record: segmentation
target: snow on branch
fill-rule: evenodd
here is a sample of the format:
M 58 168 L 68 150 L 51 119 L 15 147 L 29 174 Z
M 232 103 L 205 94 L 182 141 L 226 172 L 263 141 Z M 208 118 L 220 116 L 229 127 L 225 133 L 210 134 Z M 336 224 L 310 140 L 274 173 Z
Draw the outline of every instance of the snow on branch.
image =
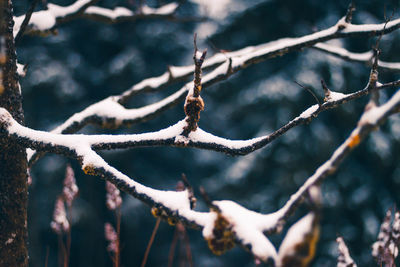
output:
M 369 83 L 364 89 L 348 94 L 344 94 L 331 91 L 324 86 L 326 97 L 321 105 L 314 105 L 307 109 L 298 116 L 270 134 L 248 140 L 231 140 L 216 136 L 199 128 L 194 131 L 187 133 L 183 130 L 187 127 L 187 122 L 183 120 L 165 129 L 155 132 L 129 135 L 115 136 L 94 135 L 82 137 L 96 150 L 126 148 L 149 146 L 166 146 L 193 147 L 223 152 L 232 155 L 246 155 L 267 145 L 294 127 L 307 123 L 319 115 L 323 111 L 334 108 L 349 101 L 356 99 L 368 94 L 371 90 Z M 188 91 L 188 88 L 194 88 L 194 83 L 190 82 L 177 92 L 166 98 L 156 103 L 144 107 L 133 109 L 127 109 L 118 103 L 118 97 L 111 97 L 90 106 L 81 112 L 75 114 L 63 124 L 52 131 L 53 134 L 72 133 L 80 129 L 88 123 L 95 123 L 109 128 L 113 128 L 123 125 L 128 125 L 137 122 L 143 121 L 156 115 L 175 103 L 180 101 Z M 229 75 L 230 67 L 229 61 L 203 77 L 202 84 L 208 84 L 222 74 Z M 31 165 L 42 155 L 28 149 L 28 158 Z M 377 85 L 377 90 L 384 88 L 398 86 L 400 81 L 396 81 L 390 83 Z M 64 138 L 76 139 L 75 136 L 64 135 Z
M 79 0 L 68 6 L 61 6 L 49 3 L 46 10 L 37 11 L 32 13 L 27 28 L 27 33 L 36 33 L 47 34 L 52 32 L 58 25 L 77 18 L 85 18 L 97 20 L 109 23 L 114 23 L 124 21 L 131 21 L 148 18 L 153 19 L 161 18 L 173 20 L 179 20 L 175 17 L 175 13 L 180 4 L 174 2 L 172 3 L 166 4 L 158 8 L 153 8 L 146 5 L 141 6 L 137 11 L 133 11 L 124 7 L 117 7 L 112 10 L 103 7 L 93 6 L 99 0 Z M 14 27 L 14 37 L 18 34 L 25 18 L 25 15 L 14 17 L 15 24 Z
M 392 21 L 386 24 L 355 25 L 345 22 L 342 18 L 337 24 L 325 30 L 301 37 L 297 38 L 285 38 L 259 45 L 246 47 L 236 51 L 225 53 L 219 53 L 204 61 L 202 68 L 203 70 L 214 69 L 203 77 L 202 85 L 203 89 L 210 86 L 215 83 L 228 78 L 235 73 L 253 64 L 256 64 L 264 60 L 285 54 L 293 51 L 312 46 L 320 42 L 332 39 L 363 35 L 375 35 L 388 33 L 400 27 L 400 19 Z M 104 120 L 110 122 L 114 119 L 112 115 L 108 116 L 103 111 L 96 116 L 95 112 L 100 111 L 101 102 L 96 103 L 86 109 L 86 110 L 76 114 L 62 125 L 58 127 L 56 132 L 69 133 L 78 130 L 83 127 L 88 123 L 95 123 L 104 126 L 117 127 L 120 125 L 129 124 L 147 119 L 166 109 L 173 106 L 183 100 L 188 89 L 193 87 L 193 81 L 184 86 L 174 94 L 154 104 L 134 110 L 129 110 L 129 114 L 133 117 L 124 116 L 123 122 L 117 125 L 112 123 L 104 123 Z M 195 66 L 190 66 L 176 67 L 172 66 L 167 69 L 169 70 L 160 76 L 144 80 L 121 94 L 102 101 L 109 103 L 111 100 L 120 104 L 124 104 L 134 95 L 140 92 L 147 91 L 154 91 L 162 88 L 176 81 L 184 79 L 193 74 Z M 116 117 L 114 121 L 119 121 Z
M 138 145 L 151 145 L 180 144 L 186 145 L 200 143 L 217 144 L 226 148 L 241 150 L 240 146 L 251 146 L 254 140 L 244 141 L 233 141 L 215 137 L 197 128 L 190 132 L 188 136 L 181 135 L 188 121 L 183 120 L 168 128 L 157 132 L 132 135 L 65 135 L 33 130 L 21 125 L 15 121 L 5 108 L 0 108 L 0 134 L 33 149 L 67 155 L 79 161 L 85 173 L 92 175 L 98 175 L 111 182 L 121 189 L 148 204 L 162 210 L 161 214 L 179 219 L 188 225 L 203 228 L 203 235 L 208 240 L 210 247 L 216 253 L 221 253 L 230 248 L 235 241 L 250 250 L 259 259 L 265 261 L 269 258 L 280 259 L 274 247 L 263 233 L 278 231 L 312 188 L 321 183 L 323 179 L 335 172 L 345 157 L 373 130 L 387 119 L 390 115 L 399 111 L 400 107 L 400 90 L 395 93 L 390 100 L 381 106 L 377 105 L 375 96 L 380 85 L 377 81 L 376 63 L 374 64 L 367 87 L 354 94 L 346 95 L 331 92 L 323 82 L 325 93 L 325 102 L 319 106 L 315 105 L 304 112 L 294 120 L 309 119 L 324 106 L 331 107 L 336 103 L 342 103 L 349 99 L 365 94 L 370 90 L 374 93 L 357 126 L 346 140 L 333 154 L 330 159 L 316 170 L 282 208 L 272 214 L 261 214 L 250 211 L 231 201 L 214 201 L 210 212 L 197 212 L 192 210 L 191 199 L 189 190 L 177 192 L 173 191 L 162 191 L 150 188 L 138 183 L 107 164 L 94 150 L 101 149 L 124 148 Z
M 325 100 L 320 106 L 316 105 L 311 106 L 295 118 L 272 133 L 267 135 L 247 140 L 231 140 L 216 136 L 199 128 L 191 132 L 186 136 L 184 130 L 188 122 L 184 119 L 169 127 L 155 132 L 125 135 L 61 135 L 63 128 L 57 128 L 50 133 L 45 133 L 49 136 L 45 138 L 55 139 L 60 138 L 72 143 L 83 141 L 87 143 L 92 149 L 96 150 L 128 148 L 151 146 L 163 146 L 192 147 L 217 151 L 226 153 L 232 155 L 246 155 L 267 145 L 294 127 L 307 123 L 318 116 L 323 111 L 334 108 L 349 101 L 356 99 L 368 94 L 371 89 L 369 85 L 363 89 L 350 94 L 343 94 L 331 91 L 327 89 Z M 70 119 L 78 122 L 81 116 L 89 118 L 86 113 L 98 114 L 93 119 L 99 119 L 101 115 L 107 116 L 111 116 L 109 121 L 114 120 L 119 123 L 123 123 L 131 119 L 134 113 L 139 116 L 137 119 L 143 119 L 143 114 L 147 114 L 145 108 L 128 110 L 125 109 L 120 105 L 109 98 L 89 108 L 81 113 L 76 114 Z M 378 85 L 377 89 L 385 88 L 389 85 Z M 31 163 L 37 158 L 30 158 Z M 70 123 L 75 126 L 78 124 Z
M 126 103 L 132 96 L 140 92 L 157 90 L 175 81 L 182 80 L 193 74 L 195 65 L 180 67 L 169 67 L 167 72 L 158 77 L 146 79 L 119 95 L 110 97 L 94 104 L 85 109 L 85 110 L 75 114 L 64 123 L 55 129 L 53 132 L 58 133 L 72 133 L 77 131 L 89 123 L 97 124 L 106 127 L 113 128 L 146 120 L 171 107 L 183 100 L 188 89 L 193 87 L 193 82 L 188 83 L 175 93 L 164 99 L 156 103 L 136 109 L 125 109 L 122 105 Z M 266 59 L 282 55 L 295 50 L 312 46 L 322 41 L 356 35 L 375 35 L 384 33 L 388 33 L 400 27 L 400 19 L 392 21 L 386 24 L 354 25 L 348 23 L 342 18 L 337 24 L 325 30 L 298 38 L 286 38 L 255 46 L 250 46 L 236 51 L 225 53 L 219 53 L 204 61 L 202 68 L 205 70 L 215 68 L 215 69 L 203 77 L 202 87 L 205 88 L 219 81 L 226 79 L 240 70 Z M 79 10 L 90 3 L 88 0 L 78 0 L 73 6 L 63 8 L 69 10 Z M 114 112 L 115 110 L 107 108 L 109 106 L 113 106 L 120 112 Z M 50 5 L 49 10 L 55 5 Z M 48 11 L 38 11 L 41 12 L 50 12 Z
M 323 43 L 319 43 L 315 45 L 314 44 L 313 48 L 327 53 L 331 55 L 336 56 L 345 60 L 350 61 L 363 63 L 369 66 L 372 64 L 373 52 L 374 51 L 370 51 L 362 53 L 357 53 L 351 52 L 341 47 L 338 47 Z M 378 66 L 382 69 L 393 71 L 400 71 L 400 62 L 387 62 L 378 60 Z
M 124 7 L 117 7 L 113 9 L 113 10 L 95 6 L 92 6 L 86 9 L 82 16 L 82 17 L 100 21 L 107 23 L 113 23 L 125 21 L 134 21 L 138 19 L 149 18 L 160 18 L 174 20 L 178 19 L 174 15 L 179 5 L 173 2 L 162 6 L 158 8 L 152 8 L 146 5 L 139 7 L 138 11 L 135 12 L 131 10 Z
M 51 32 L 55 28 L 57 23 L 59 23 L 63 20 L 70 19 L 74 17 L 78 16 L 86 10 L 90 5 L 94 4 L 99 0 L 78 0 L 72 4 L 68 6 L 61 6 L 49 3 L 47 6 L 48 10 L 43 10 L 37 11 L 32 13 L 28 25 L 28 29 L 24 32 L 31 33 L 42 33 L 46 34 Z M 20 30 L 22 24 L 25 18 L 25 15 L 21 15 L 23 16 L 14 17 L 14 36 L 16 36 Z
M 323 41 L 357 35 L 375 35 L 388 33 L 400 27 L 400 19 L 394 20 L 387 23 L 363 25 L 353 25 L 343 17 L 337 24 L 325 30 L 297 38 L 286 38 L 255 46 L 250 46 L 230 53 L 219 53 L 204 62 L 203 69 L 218 67 L 203 77 L 203 89 L 219 81 L 227 78 L 238 71 L 263 60 L 285 54 L 292 51 L 312 46 Z M 89 123 L 98 124 L 104 127 L 113 128 L 146 120 L 171 107 L 183 100 L 188 88 L 193 87 L 193 83 L 189 83 L 175 93 L 157 103 L 136 109 L 126 109 L 119 104 L 123 104 L 135 94 L 142 91 L 159 89 L 174 81 L 186 78 L 193 73 L 195 66 L 170 67 L 167 72 L 158 77 L 146 79 L 118 96 L 113 96 L 90 106 L 83 111 L 75 114 L 52 132 L 59 133 L 74 133 Z M 77 0 L 73 5 L 62 7 L 52 4 L 48 4 L 48 10 L 34 12 L 30 22 L 34 28 L 45 30 L 53 28 L 58 17 L 64 17 L 73 16 L 85 12 L 96 0 Z M 14 34 L 16 34 L 23 20 L 23 16 L 15 18 Z M 165 10 L 161 6 L 162 12 L 157 12 L 165 14 Z M 115 110 L 107 107 L 114 106 Z
M 213 201 L 214 209 L 209 212 L 200 212 L 192 210 L 188 190 L 182 191 L 163 191 L 147 187 L 135 181 L 109 165 L 92 149 L 92 138 L 112 138 L 108 136 L 62 135 L 33 130 L 18 124 L 4 108 L 0 108 L 0 134 L 8 136 L 12 140 L 31 148 L 71 156 L 79 161 L 85 173 L 99 176 L 113 183 L 120 189 L 148 204 L 162 210 L 166 215 L 177 219 L 192 227 L 202 228 L 204 237 L 208 240 L 219 238 L 218 231 L 223 232 L 223 238 L 232 237 L 222 242 L 236 242 L 247 248 L 259 259 L 265 261 L 269 258 L 277 259 L 277 254 L 275 249 L 263 232 L 269 232 L 278 231 L 314 185 L 318 184 L 325 178 L 333 173 L 348 154 L 372 131 L 392 114 L 399 111 L 400 105 L 400 91 L 397 91 L 388 102 L 383 105 L 370 108 L 364 112 L 357 126 L 346 140 L 333 154 L 330 159 L 317 169 L 315 173 L 310 177 L 306 181 L 281 209 L 271 214 L 261 214 L 248 210 L 233 201 Z M 163 134 L 174 134 L 175 128 L 173 126 Z M 125 138 L 123 135 L 115 138 Z

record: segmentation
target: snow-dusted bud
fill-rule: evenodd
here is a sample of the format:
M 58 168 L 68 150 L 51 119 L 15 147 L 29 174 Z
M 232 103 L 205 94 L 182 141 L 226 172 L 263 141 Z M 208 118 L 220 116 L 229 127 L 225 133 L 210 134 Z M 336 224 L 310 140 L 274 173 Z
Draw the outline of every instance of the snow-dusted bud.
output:
M 109 210 L 115 210 L 121 206 L 122 202 L 122 198 L 121 198 L 119 189 L 118 189 L 111 183 L 107 181 L 106 182 L 106 205 Z
M 73 200 L 77 197 L 79 190 L 77 185 L 76 184 L 75 176 L 72 167 L 68 164 L 66 168 L 65 178 L 63 184 L 64 182 L 63 191 L 63 195 L 65 202 L 68 207 L 71 207 L 72 205 Z
M 70 227 L 70 225 L 68 221 L 66 216 L 66 212 L 63 197 L 59 196 L 56 201 L 53 216 L 53 220 L 50 225 L 53 231 L 59 235 L 60 235 L 69 231 Z

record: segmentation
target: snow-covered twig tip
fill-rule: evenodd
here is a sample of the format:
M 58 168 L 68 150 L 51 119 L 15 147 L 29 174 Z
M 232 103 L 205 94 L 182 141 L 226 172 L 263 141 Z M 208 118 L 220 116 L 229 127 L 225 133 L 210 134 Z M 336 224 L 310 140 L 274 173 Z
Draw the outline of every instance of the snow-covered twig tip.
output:
M 336 240 L 338 244 L 338 248 L 339 254 L 338 258 L 337 267 L 357 267 L 357 266 L 352 258 L 351 257 L 348 248 L 345 243 L 342 237 L 338 237 Z

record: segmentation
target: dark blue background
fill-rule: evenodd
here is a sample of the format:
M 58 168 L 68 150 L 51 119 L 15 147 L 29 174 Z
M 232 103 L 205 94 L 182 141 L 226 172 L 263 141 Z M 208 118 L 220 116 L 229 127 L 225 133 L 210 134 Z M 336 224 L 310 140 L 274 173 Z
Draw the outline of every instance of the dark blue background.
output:
M 231 0 L 205 23 L 182 23 L 148 20 L 109 25 L 85 20 L 76 20 L 58 28 L 59 35 L 44 38 L 25 36 L 18 47 L 19 62 L 29 65 L 27 76 L 21 80 L 24 102 L 26 124 L 34 129 L 50 130 L 87 106 L 110 95 L 118 94 L 144 79 L 160 75 L 166 71 L 168 65 L 192 65 L 193 33 L 199 32 L 199 48 L 209 48 L 209 57 L 218 49 L 233 50 L 285 37 L 297 37 L 334 25 L 347 10 L 348 1 L 276 1 L 249 1 Z M 202 184 L 213 199 L 231 199 L 253 210 L 265 213 L 274 211 L 283 205 L 292 193 L 323 163 L 354 128 L 368 98 L 364 97 L 322 114 L 309 125 L 297 127 L 267 147 L 244 157 L 231 157 L 219 153 L 194 149 L 170 148 L 145 148 L 105 152 L 101 153 L 109 163 L 139 182 L 160 189 L 173 189 L 183 172 L 196 189 Z M 305 49 L 249 67 L 225 81 L 205 89 L 202 94 L 206 107 L 201 116 L 200 128 L 217 135 L 234 139 L 247 139 L 271 132 L 298 115 L 316 100 L 292 81 L 313 87 L 322 100 L 323 94 L 319 81 L 322 77 L 331 89 L 346 93 L 362 89 L 367 83 L 370 68 L 361 64 L 345 62 L 311 49 Z M 364 142 L 323 185 L 324 206 L 322 214 L 322 234 L 313 266 L 335 266 L 337 253 L 335 240 L 338 235 L 343 236 L 359 266 L 376 266 L 370 255 L 370 247 L 376 238 L 380 223 L 386 210 L 399 203 L 400 177 L 399 159 L 400 119 L 394 115 L 391 120 Z M 105 221 L 114 222 L 113 214 L 106 209 L 104 183 L 100 178 L 84 175 L 75 161 L 70 161 L 76 172 L 80 195 L 74 204 L 72 216 L 72 233 L 71 266 L 111 266 L 103 231 Z M 30 188 L 29 213 L 30 266 L 44 266 L 47 249 L 49 252 L 49 266 L 57 266 L 57 237 L 50 228 L 55 198 L 61 192 L 67 158 L 55 155 L 46 155 L 32 169 L 33 183 Z M 155 220 L 150 213 L 150 209 L 132 197 L 124 195 L 122 222 L 122 266 L 140 266 Z M 252 256 L 237 247 L 221 257 L 214 256 L 209 250 L 199 231 L 189 231 L 195 266 L 254 266 Z M 183 118 L 183 102 L 151 121 L 112 131 L 89 126 L 81 133 L 139 133 L 161 129 Z M 353 23 L 379 23 L 384 21 L 384 5 L 390 15 L 397 1 L 355 1 L 357 6 Z M 151 251 L 147 266 L 166 266 L 174 228 L 162 222 Z M 382 58 L 388 61 L 400 61 L 398 32 L 381 38 Z M 137 107 L 159 100 L 180 88 L 183 83 L 177 83 L 160 92 L 141 95 L 133 98 L 128 107 Z M 332 42 L 354 51 L 364 52 L 371 48 L 376 39 L 353 38 Z M 205 7 L 189 1 L 179 8 L 179 16 L 200 16 Z M 135 8 L 135 4 L 128 1 L 100 1 L 99 5 L 111 7 L 118 5 Z M 27 1 L 13 2 L 17 16 L 28 9 Z M 380 82 L 398 79 L 398 73 L 381 72 Z M 382 101 L 394 92 L 389 90 L 382 93 Z M 53 3 L 67 5 L 74 1 L 60 0 Z M 300 209 L 290 223 L 307 211 Z M 282 236 L 271 237 L 278 246 Z M 149 5 L 155 6 L 157 1 L 148 1 Z M 201 202 L 199 209 L 206 209 Z

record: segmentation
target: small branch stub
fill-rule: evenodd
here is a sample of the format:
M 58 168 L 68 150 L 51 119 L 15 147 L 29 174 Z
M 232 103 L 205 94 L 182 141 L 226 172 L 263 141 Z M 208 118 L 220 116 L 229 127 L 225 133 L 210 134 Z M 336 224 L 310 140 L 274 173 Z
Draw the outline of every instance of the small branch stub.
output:
M 82 167 L 82 171 L 83 170 L 85 174 L 94 176 L 95 174 L 96 176 L 95 166 L 92 164 L 90 163 L 85 165 Z
M 347 23 L 351 23 L 352 21 L 353 13 L 356 9 L 354 1 L 350 1 L 352 2 L 349 4 L 347 12 L 345 18 L 345 22 Z

